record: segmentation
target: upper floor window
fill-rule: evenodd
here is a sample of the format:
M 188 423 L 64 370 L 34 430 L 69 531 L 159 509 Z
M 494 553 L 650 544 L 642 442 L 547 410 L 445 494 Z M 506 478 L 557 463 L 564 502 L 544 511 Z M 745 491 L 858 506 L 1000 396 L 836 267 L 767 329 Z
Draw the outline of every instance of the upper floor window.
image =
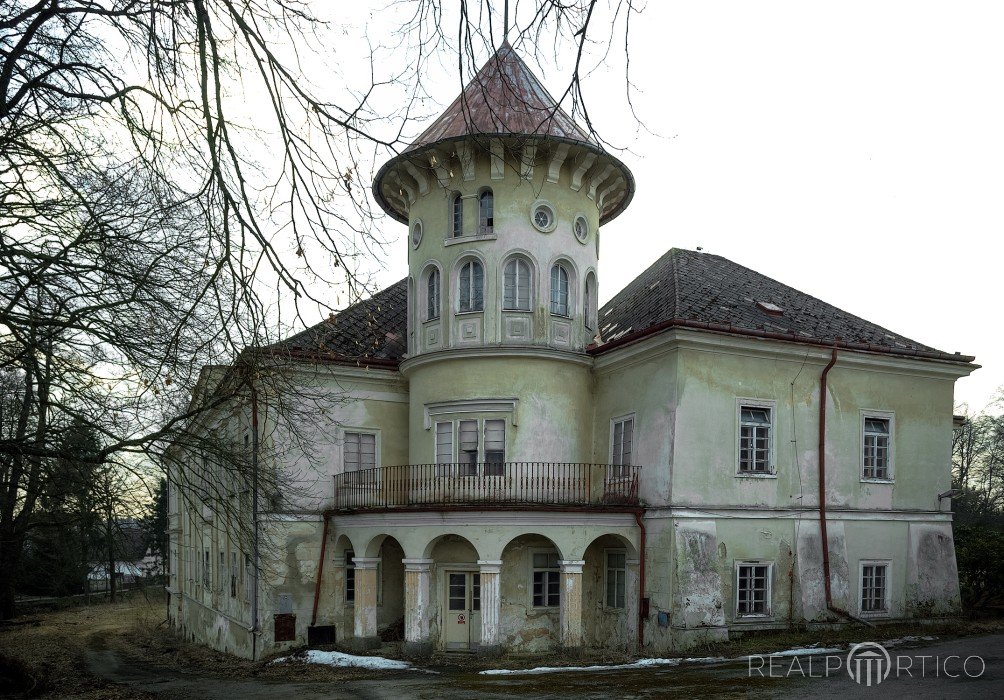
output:
M 452 475 L 467 476 L 478 476 L 480 464 L 484 476 L 500 476 L 504 474 L 505 452 L 505 419 L 466 419 L 457 421 L 457 473 Z M 449 465 L 454 463 L 453 451 L 454 421 L 438 421 L 436 425 L 436 453 L 437 475 L 446 476 L 452 474 Z
M 376 468 L 376 437 L 374 433 L 346 432 L 344 437 L 343 452 L 344 472 Z
M 503 310 L 514 310 L 527 311 L 531 309 L 530 303 L 531 295 L 531 274 L 529 265 L 525 260 L 518 258 L 511 258 L 504 267 L 504 281 Z
M 584 314 L 584 324 L 587 329 L 595 329 L 597 320 L 596 317 L 597 302 L 596 295 L 597 294 L 595 276 L 593 272 L 587 274 L 584 286 L 583 300 Z
M 484 303 L 484 268 L 478 260 L 470 260 L 461 267 L 459 279 L 459 304 L 458 308 L 460 312 L 483 311 Z
M 493 235 L 494 217 L 493 211 L 494 207 L 494 201 L 492 189 L 486 189 L 479 195 L 479 235 Z
M 633 450 L 633 426 L 634 416 L 614 420 L 612 424 L 611 449 L 611 464 L 617 467 L 627 467 L 632 464 Z
M 451 237 L 459 237 L 463 235 L 463 201 L 460 193 L 454 193 L 451 202 Z
M 552 314 L 566 317 L 570 315 L 569 306 L 569 276 L 565 267 L 561 263 L 557 263 L 551 268 L 550 279 L 551 283 L 550 298 L 550 310 Z
M 436 268 L 432 268 L 428 274 L 426 286 L 426 320 L 433 320 L 438 319 L 440 315 L 441 293 L 441 278 L 440 271 Z
M 739 410 L 740 417 L 739 438 L 739 458 L 738 471 L 742 474 L 765 475 L 773 473 L 772 462 L 772 427 L 773 407 L 769 405 L 741 404 Z
M 892 480 L 892 451 L 891 447 L 892 425 L 892 419 L 890 415 L 876 415 L 864 414 L 863 419 L 862 479 L 887 480 Z

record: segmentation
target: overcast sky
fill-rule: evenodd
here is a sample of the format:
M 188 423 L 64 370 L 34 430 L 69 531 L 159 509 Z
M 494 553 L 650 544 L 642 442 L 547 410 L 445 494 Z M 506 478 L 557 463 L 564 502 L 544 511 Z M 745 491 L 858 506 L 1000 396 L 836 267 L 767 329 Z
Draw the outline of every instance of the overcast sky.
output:
M 586 91 L 593 120 L 603 138 L 630 149 L 620 155 L 637 179 L 637 195 L 626 212 L 601 231 L 600 301 L 608 299 L 671 247 L 703 247 L 911 338 L 946 351 L 975 355 L 983 368 L 956 384 L 956 400 L 980 411 L 1004 383 L 1001 277 L 1004 224 L 1004 2 L 703 2 L 651 2 L 633 26 L 630 46 L 637 113 L 648 133 L 629 117 L 623 97 L 623 75 L 616 66 L 595 74 Z M 388 219 L 383 228 L 401 236 L 379 277 L 388 284 L 406 275 L 406 228 Z M 444 107 L 457 95 L 458 84 L 445 79 L 431 90 Z M 568 76 L 558 66 L 539 75 L 555 93 L 562 89 Z M 363 13 L 358 18 L 373 34 L 380 26 Z

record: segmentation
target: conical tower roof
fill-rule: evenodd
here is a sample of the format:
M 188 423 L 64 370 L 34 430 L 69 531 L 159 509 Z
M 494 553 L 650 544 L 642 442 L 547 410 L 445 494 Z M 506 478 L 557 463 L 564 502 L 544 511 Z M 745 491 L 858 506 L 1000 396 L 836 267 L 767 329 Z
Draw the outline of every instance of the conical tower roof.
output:
M 486 149 L 491 140 L 499 139 L 523 145 L 535 143 L 537 156 L 541 156 L 563 144 L 588 158 L 591 176 L 603 172 L 602 178 L 620 178 L 617 194 L 605 201 L 600 213 L 600 222 L 605 223 L 623 211 L 634 194 L 634 179 L 627 167 L 608 152 L 564 111 L 507 41 L 487 61 L 448 108 L 405 150 L 384 164 L 374 180 L 373 191 L 377 201 L 387 213 L 402 223 L 408 223 L 407 207 L 400 196 L 393 196 L 402 189 L 399 183 L 414 175 L 415 169 L 426 170 L 457 150 L 457 142 L 472 142 Z M 577 177 L 589 179 L 584 170 Z
M 596 148 L 600 147 L 557 103 L 507 41 L 497 51 L 482 67 L 447 110 L 420 135 L 404 153 L 438 142 L 471 136 L 507 135 L 547 136 L 565 140 L 578 141 Z

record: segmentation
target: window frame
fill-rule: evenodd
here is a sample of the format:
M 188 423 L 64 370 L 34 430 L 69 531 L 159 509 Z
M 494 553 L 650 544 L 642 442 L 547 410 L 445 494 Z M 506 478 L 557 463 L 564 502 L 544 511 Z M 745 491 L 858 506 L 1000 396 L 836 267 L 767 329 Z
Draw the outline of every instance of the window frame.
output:
M 520 312 L 527 313 L 532 312 L 534 303 L 534 266 L 529 259 L 522 255 L 516 254 L 507 258 L 502 267 L 502 283 L 501 310 L 507 312 Z M 515 307 L 506 307 L 506 286 L 509 265 L 515 265 L 516 271 L 514 278 L 515 289 L 513 297 L 515 301 Z M 520 265 L 526 266 L 527 290 L 526 308 L 520 308 L 519 289 L 519 269 Z
M 432 424 L 433 456 L 437 477 L 481 477 L 504 476 L 506 460 L 510 446 L 509 440 L 511 416 L 467 416 L 434 420 Z M 460 422 L 475 422 L 477 426 L 475 431 L 478 438 L 478 444 L 473 473 L 459 473 L 461 465 L 467 464 L 460 461 Z M 487 473 L 487 461 L 488 421 L 498 421 L 502 423 L 503 445 L 503 459 L 496 464 L 503 465 L 498 473 Z M 451 462 L 439 462 L 439 425 L 450 425 L 451 445 Z M 457 469 L 451 470 L 442 468 L 445 464 Z M 476 469 L 481 466 L 481 473 Z
M 343 555 L 345 571 L 343 598 L 345 604 L 350 604 L 354 605 L 355 599 L 355 565 L 353 561 L 354 555 L 354 550 L 350 549 L 345 549 Z
M 586 274 L 583 283 L 583 324 L 586 329 L 591 331 L 595 331 L 598 325 L 598 291 L 597 276 L 594 270 L 590 269 Z
M 735 621 L 756 620 L 769 620 L 773 618 L 773 606 L 772 601 L 774 560 L 735 560 L 734 565 L 734 572 L 733 581 L 734 585 L 733 606 L 733 616 Z M 763 613 L 741 613 L 739 600 L 740 588 L 740 567 L 766 567 L 766 577 L 765 604 L 767 610 Z
M 866 618 L 886 618 L 891 617 L 891 595 L 892 559 L 861 559 L 858 565 L 858 608 L 859 616 Z M 864 610 L 864 570 L 866 566 L 881 566 L 885 568 L 883 601 L 885 607 L 881 610 Z
M 636 454 L 635 447 L 637 443 L 636 437 L 637 433 L 637 418 L 635 412 L 625 414 L 613 417 L 610 420 L 608 448 L 609 459 L 608 464 L 614 467 L 620 467 L 620 474 L 614 474 L 615 477 L 626 478 L 630 477 L 630 469 L 623 469 L 626 467 L 631 467 Z M 620 463 L 615 462 L 615 458 L 614 451 L 616 424 L 625 422 L 630 420 L 632 428 L 631 448 L 631 460 L 626 464 L 623 463 L 623 448 L 620 455 L 621 461 Z M 623 447 L 623 436 L 622 438 L 622 449 Z
M 478 194 L 478 227 L 477 236 L 494 236 L 494 195 L 493 191 L 489 186 L 481 190 Z M 490 200 L 491 215 L 486 217 L 485 214 L 485 199 Z
M 895 425 L 895 412 L 870 409 L 861 409 L 860 414 L 859 479 L 863 483 L 890 484 L 894 482 L 895 474 L 895 441 L 894 437 Z M 886 477 L 865 476 L 865 458 L 866 424 L 868 419 L 888 421 L 888 442 L 886 472 Z
M 627 579 L 628 563 L 627 550 L 624 548 L 605 548 L 603 551 L 603 563 L 604 567 L 603 584 L 603 606 L 605 610 L 625 611 L 627 608 L 628 598 Z M 618 554 L 624 556 L 624 561 L 623 568 L 614 569 L 623 573 L 623 605 L 619 606 L 610 604 L 609 593 L 609 579 L 611 568 L 608 557 L 612 554 Z M 616 604 L 616 587 L 614 593 Z
M 374 466 L 371 468 L 377 468 L 381 466 L 381 430 L 376 428 L 371 428 L 351 426 L 343 426 L 340 430 L 340 465 L 342 474 L 351 473 L 346 469 L 345 454 L 346 439 L 349 434 L 365 434 L 374 436 Z M 362 471 L 370 467 L 361 467 L 351 472 Z
M 422 280 L 422 286 L 423 308 L 422 310 L 423 322 L 439 321 L 442 315 L 442 273 L 439 267 L 434 264 L 430 264 L 423 273 Z M 436 280 L 435 299 L 433 304 L 433 297 L 431 288 L 434 279 Z M 435 315 L 431 315 L 434 307 Z
M 747 398 L 737 398 L 735 410 L 735 425 L 734 429 L 735 439 L 735 477 L 740 478 L 777 478 L 776 451 L 777 414 L 777 400 L 770 400 Z M 766 471 L 748 470 L 742 469 L 741 453 L 742 449 L 742 408 L 767 409 L 769 414 L 768 457 Z
M 455 314 L 483 313 L 485 308 L 486 270 L 485 264 L 480 258 L 468 255 L 463 257 L 459 262 L 456 281 L 457 299 L 455 310 Z M 481 268 L 481 303 L 480 308 L 473 308 L 474 304 L 475 277 L 474 268 L 475 263 Z M 464 298 L 461 292 L 464 270 L 470 265 L 468 297 L 467 301 L 471 308 L 463 309 Z
M 463 237 L 463 195 L 458 191 L 454 191 L 449 200 L 449 210 L 448 208 L 450 226 L 448 230 L 449 234 L 447 239 L 455 239 Z
M 528 589 L 530 609 L 544 611 L 560 609 L 562 596 L 561 575 L 561 553 L 554 547 L 533 547 L 528 549 L 529 557 L 529 584 Z M 551 605 L 550 594 L 547 589 L 548 582 L 545 576 L 544 605 L 535 605 L 534 580 L 537 571 L 549 573 L 556 573 L 558 585 L 558 603 Z M 534 564 L 534 557 L 537 553 L 557 556 L 557 563 L 555 567 L 545 567 L 537 568 Z
M 564 259 L 559 259 L 552 263 L 548 273 L 549 288 L 548 305 L 550 315 L 568 319 L 574 317 L 573 298 L 573 273 L 568 270 L 570 266 Z M 564 271 L 565 277 L 565 313 L 555 310 L 555 294 L 554 273 L 556 269 L 559 270 L 558 279 L 559 298 L 560 296 L 560 284 L 561 280 L 560 273 Z

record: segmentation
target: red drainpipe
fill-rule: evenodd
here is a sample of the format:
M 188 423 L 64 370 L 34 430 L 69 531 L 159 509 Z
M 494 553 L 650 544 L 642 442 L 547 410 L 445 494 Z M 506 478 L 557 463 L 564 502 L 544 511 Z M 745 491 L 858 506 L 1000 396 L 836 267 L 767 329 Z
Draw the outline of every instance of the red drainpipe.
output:
M 322 578 L 329 524 L 329 515 L 325 513 L 323 517 L 323 530 L 318 570 L 316 578 L 312 612 L 310 626 L 313 627 L 316 622 L 320 590 Z
M 637 510 L 633 512 L 640 534 L 639 543 L 640 547 L 639 564 L 639 603 L 637 640 L 639 653 L 642 649 L 644 644 L 644 625 L 646 609 L 644 604 L 646 569 L 646 531 L 642 517 L 644 510 Z

